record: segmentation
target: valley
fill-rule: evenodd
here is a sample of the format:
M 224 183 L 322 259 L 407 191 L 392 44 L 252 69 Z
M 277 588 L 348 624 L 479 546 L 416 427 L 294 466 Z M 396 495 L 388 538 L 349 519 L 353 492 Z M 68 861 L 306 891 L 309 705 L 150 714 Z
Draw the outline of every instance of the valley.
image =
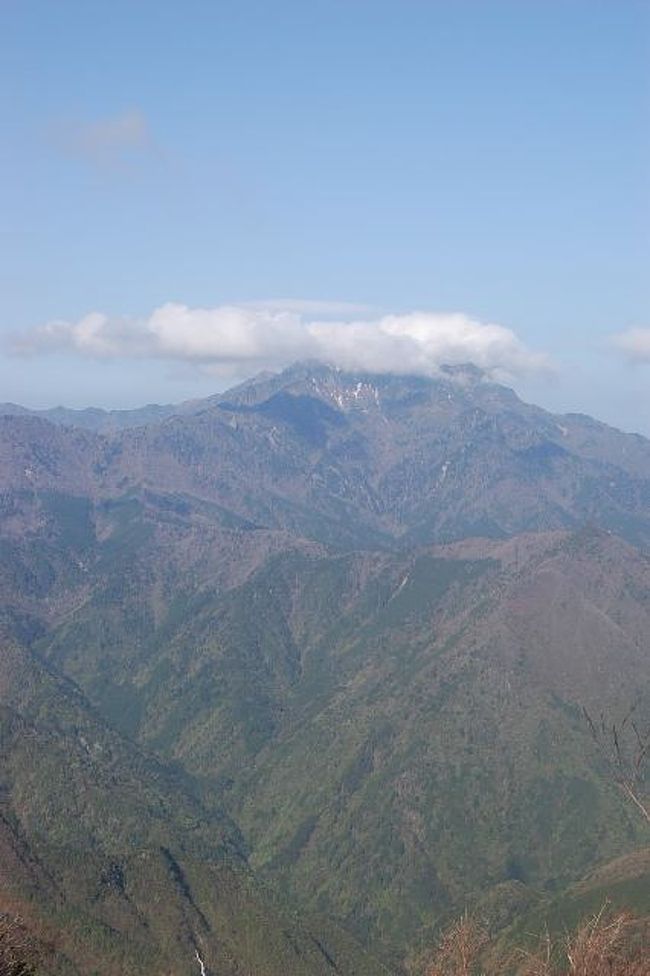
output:
M 483 914 L 498 933 L 529 931 L 530 921 L 588 904 L 587 890 L 649 915 L 648 827 L 622 794 L 591 734 L 583 711 L 620 725 L 632 706 L 640 730 L 650 724 L 650 442 L 579 415 L 553 415 L 527 404 L 471 366 L 447 368 L 434 378 L 354 373 L 307 361 L 204 400 L 115 419 L 9 411 L 0 415 L 0 701 L 2 724 L 0 897 L 52 949 L 51 973 L 197 973 L 196 950 L 211 974 L 414 973 L 442 926 L 469 907 Z

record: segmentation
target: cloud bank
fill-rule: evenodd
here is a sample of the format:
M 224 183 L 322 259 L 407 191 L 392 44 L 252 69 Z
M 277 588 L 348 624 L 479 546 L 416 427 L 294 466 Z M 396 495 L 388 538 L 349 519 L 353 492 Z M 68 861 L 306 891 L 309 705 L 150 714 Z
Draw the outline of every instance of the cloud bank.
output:
M 610 337 L 609 344 L 620 352 L 630 363 L 650 363 L 650 328 L 632 328 Z
M 497 379 L 507 379 L 549 369 L 550 363 L 546 355 L 528 349 L 513 331 L 501 325 L 481 322 L 462 313 L 438 313 L 417 311 L 372 317 L 359 306 L 297 301 L 278 301 L 195 309 L 173 302 L 158 307 L 146 318 L 111 317 L 95 311 L 75 322 L 51 321 L 13 339 L 13 351 L 27 356 L 59 351 L 93 359 L 148 358 L 195 364 L 201 370 L 226 377 L 249 375 L 260 369 L 280 369 L 296 360 L 316 359 L 347 369 L 369 372 L 392 372 L 434 375 L 442 365 L 473 363 Z

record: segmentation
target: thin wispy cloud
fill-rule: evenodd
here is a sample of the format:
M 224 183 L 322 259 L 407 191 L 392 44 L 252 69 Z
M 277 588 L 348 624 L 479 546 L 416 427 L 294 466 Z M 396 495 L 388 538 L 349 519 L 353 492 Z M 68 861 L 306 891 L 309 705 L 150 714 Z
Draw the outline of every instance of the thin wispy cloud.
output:
M 363 316 L 331 317 L 340 304 L 285 301 L 198 308 L 172 303 L 161 305 L 145 318 L 112 317 L 95 311 L 74 322 L 52 321 L 14 338 L 12 346 L 14 353 L 35 356 L 53 352 L 66 353 L 97 360 L 145 358 L 190 363 L 205 371 L 221 376 L 244 375 L 263 368 L 278 369 L 298 359 L 318 359 L 344 368 L 370 372 L 392 372 L 434 375 L 442 365 L 473 363 L 497 378 L 504 379 L 550 370 L 550 360 L 545 354 L 529 349 L 512 330 L 498 324 L 482 322 L 462 313 L 439 313 L 418 311 L 374 317 Z M 306 314 L 317 308 L 321 315 Z
M 613 335 L 609 338 L 608 345 L 616 350 L 630 363 L 650 364 L 650 328 L 639 328 L 629 329 Z
M 150 125 L 144 113 L 139 108 L 130 108 L 114 115 L 87 121 L 58 123 L 53 131 L 54 141 L 61 151 L 84 160 L 91 165 L 106 168 L 121 168 L 154 153 L 156 146 Z

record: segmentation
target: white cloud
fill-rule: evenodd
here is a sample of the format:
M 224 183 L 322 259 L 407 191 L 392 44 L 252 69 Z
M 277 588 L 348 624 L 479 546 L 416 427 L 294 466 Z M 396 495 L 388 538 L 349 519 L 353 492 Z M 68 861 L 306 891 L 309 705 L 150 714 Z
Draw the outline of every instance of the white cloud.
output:
M 633 363 L 650 363 L 650 328 L 632 328 L 609 337 L 609 345 L 621 352 L 626 359 Z
M 432 375 L 442 366 L 472 362 L 497 378 L 507 378 L 549 369 L 550 361 L 544 354 L 529 350 L 513 331 L 498 324 L 484 323 L 461 313 L 414 312 L 363 318 L 360 314 L 331 318 L 342 309 L 351 311 L 348 305 L 285 301 L 221 306 L 204 309 L 173 303 L 164 304 L 143 319 L 115 318 L 94 311 L 76 322 L 53 321 L 14 339 L 13 351 L 30 356 L 53 351 L 68 352 L 94 359 L 153 358 L 190 363 L 219 375 L 245 375 L 264 368 L 277 369 L 299 359 L 318 359 L 345 368 L 374 372 L 393 372 Z

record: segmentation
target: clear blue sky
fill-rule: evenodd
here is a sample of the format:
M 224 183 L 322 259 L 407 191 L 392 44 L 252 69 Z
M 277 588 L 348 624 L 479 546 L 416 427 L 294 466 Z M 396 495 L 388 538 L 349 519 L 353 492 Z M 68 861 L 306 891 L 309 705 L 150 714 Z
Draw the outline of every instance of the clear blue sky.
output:
M 35 405 L 123 405 L 201 395 L 221 384 L 186 362 L 146 356 L 87 358 L 68 349 L 16 358 L 8 348 L 11 335 L 57 320 L 75 322 L 91 311 L 142 319 L 170 300 L 193 308 L 281 298 L 358 303 L 386 312 L 456 311 L 512 329 L 527 347 L 551 356 L 557 367 L 555 379 L 526 378 L 515 384 L 522 393 L 554 408 L 581 409 L 622 426 L 650 432 L 650 364 L 629 364 L 607 342 L 611 334 L 650 327 L 650 3 L 633 0 L 281 0 L 270 1 L 5 0 L 0 7 L 1 114 L 0 204 L 0 398 Z

